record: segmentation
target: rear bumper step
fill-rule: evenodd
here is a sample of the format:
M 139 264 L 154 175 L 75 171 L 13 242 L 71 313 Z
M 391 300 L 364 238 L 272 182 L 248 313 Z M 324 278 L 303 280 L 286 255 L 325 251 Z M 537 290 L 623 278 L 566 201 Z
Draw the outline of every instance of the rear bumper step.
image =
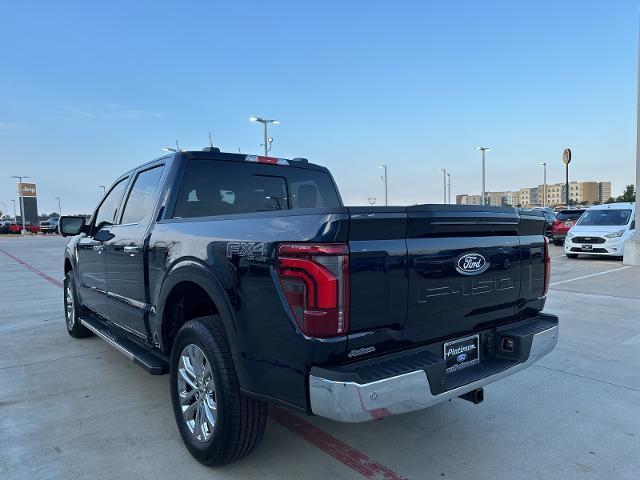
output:
M 467 394 L 528 367 L 553 350 L 557 344 L 559 327 L 557 317 L 543 314 L 513 327 L 495 329 L 494 335 L 517 339 L 515 343 L 521 351 L 513 352 L 511 360 L 501 359 L 499 355 L 481 361 L 479 365 L 446 375 L 441 361 L 431 362 L 420 369 L 365 383 L 345 379 L 344 374 L 331 372 L 323 368 L 313 367 L 309 379 L 309 389 L 311 410 L 316 415 L 342 422 L 361 422 L 407 412 L 423 409 L 441 402 Z
M 90 318 L 80 318 L 81 324 L 130 359 L 135 363 L 143 368 L 149 373 L 153 375 L 160 375 L 168 373 L 169 369 L 168 363 L 157 355 L 155 355 L 134 342 L 118 335 L 110 329 L 101 321 Z

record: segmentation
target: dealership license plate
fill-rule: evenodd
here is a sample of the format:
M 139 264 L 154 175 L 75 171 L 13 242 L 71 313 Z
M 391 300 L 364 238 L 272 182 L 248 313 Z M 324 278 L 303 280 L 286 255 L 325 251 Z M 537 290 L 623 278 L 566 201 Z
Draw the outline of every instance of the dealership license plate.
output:
M 478 364 L 480 360 L 479 345 L 479 335 L 470 336 L 444 343 L 444 357 L 446 364 L 446 372 L 450 373 Z
M 582 244 L 582 249 L 585 250 L 592 250 L 594 246 L 585 244 L 583 246 Z

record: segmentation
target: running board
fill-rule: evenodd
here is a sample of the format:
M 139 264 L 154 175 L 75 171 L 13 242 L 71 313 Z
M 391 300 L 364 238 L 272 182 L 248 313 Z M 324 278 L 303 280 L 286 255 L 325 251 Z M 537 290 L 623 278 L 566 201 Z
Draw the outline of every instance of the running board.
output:
M 100 321 L 89 318 L 80 318 L 81 324 L 130 359 L 135 363 L 143 368 L 149 373 L 153 375 L 160 375 L 168 373 L 169 369 L 168 363 L 157 355 L 155 355 L 134 342 L 116 334 Z

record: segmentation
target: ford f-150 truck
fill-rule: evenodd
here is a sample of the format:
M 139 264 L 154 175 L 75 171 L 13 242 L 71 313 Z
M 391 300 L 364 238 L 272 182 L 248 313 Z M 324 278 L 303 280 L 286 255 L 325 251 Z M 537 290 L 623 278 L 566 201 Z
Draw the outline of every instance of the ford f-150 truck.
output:
M 341 422 L 360 422 L 416 410 L 456 397 L 480 403 L 485 385 L 528 367 L 555 348 L 558 336 L 558 317 L 542 312 L 549 283 L 549 258 L 543 213 L 504 207 L 424 205 L 405 207 L 345 207 L 329 170 L 306 161 L 226 153 L 210 147 L 202 151 L 177 151 L 122 174 L 107 191 L 91 218 L 61 216 L 60 233 L 73 237 L 66 247 L 64 263 L 64 300 L 67 331 L 75 338 L 96 334 L 152 374 L 170 373 L 171 397 L 179 431 L 190 453 L 205 465 L 220 465 L 242 457 L 254 449 L 263 435 L 269 401 Z

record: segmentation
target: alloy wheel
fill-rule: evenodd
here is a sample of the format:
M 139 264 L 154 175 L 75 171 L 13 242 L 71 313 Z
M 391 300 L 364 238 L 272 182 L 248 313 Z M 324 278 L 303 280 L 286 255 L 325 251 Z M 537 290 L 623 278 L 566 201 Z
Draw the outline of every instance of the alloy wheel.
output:
M 73 329 L 75 321 L 75 301 L 72 287 L 70 281 L 68 281 L 65 290 L 65 308 L 67 325 L 69 329 Z
M 202 349 L 196 345 L 190 343 L 181 351 L 177 372 L 178 395 L 184 421 L 188 429 L 196 440 L 204 443 L 209 441 L 213 434 L 217 418 L 217 399 L 211 364 Z

